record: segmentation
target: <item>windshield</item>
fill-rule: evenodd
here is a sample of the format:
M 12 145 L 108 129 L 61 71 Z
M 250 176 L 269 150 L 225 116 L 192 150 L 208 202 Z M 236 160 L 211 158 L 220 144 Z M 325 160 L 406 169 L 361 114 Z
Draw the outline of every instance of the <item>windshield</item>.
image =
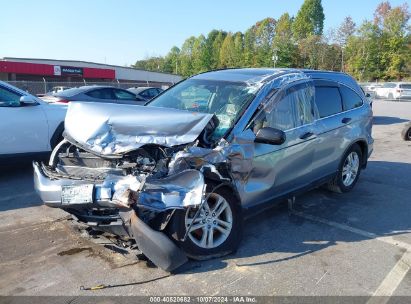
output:
M 188 79 L 169 89 L 149 103 L 148 106 L 171 108 L 213 114 L 215 114 L 219 121 L 219 123 L 213 135 L 215 139 L 222 137 L 232 127 L 246 107 L 254 98 L 260 86 L 258 85 L 250 85 L 243 82 L 232 82 L 212 80 Z

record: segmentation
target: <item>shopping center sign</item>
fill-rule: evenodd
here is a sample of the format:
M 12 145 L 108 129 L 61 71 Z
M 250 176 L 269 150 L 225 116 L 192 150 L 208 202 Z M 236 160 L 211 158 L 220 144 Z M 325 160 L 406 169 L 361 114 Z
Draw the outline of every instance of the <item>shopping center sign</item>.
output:
M 54 75 L 57 76 L 83 76 L 83 68 L 74 67 L 66 66 L 54 66 Z

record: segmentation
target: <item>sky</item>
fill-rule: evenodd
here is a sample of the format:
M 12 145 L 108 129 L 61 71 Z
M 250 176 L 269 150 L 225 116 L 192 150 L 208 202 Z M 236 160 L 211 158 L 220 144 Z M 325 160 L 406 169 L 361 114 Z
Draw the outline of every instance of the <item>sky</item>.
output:
M 213 29 L 220 29 L 233 32 L 244 31 L 258 21 L 268 17 L 277 18 L 285 12 L 296 15 L 304 0 L 185 0 L 69 0 L 65 1 L 55 0 L 0 0 L 0 57 L 42 58 L 79 60 L 119 65 L 130 65 L 149 56 L 164 55 L 175 45 L 180 47 L 186 38 L 206 34 Z M 358 25 L 365 19 L 372 19 L 373 12 L 381 0 L 323 0 L 325 19 L 325 30 L 338 27 L 346 16 L 350 15 Z M 408 0 L 390 0 L 393 6 L 401 5 Z

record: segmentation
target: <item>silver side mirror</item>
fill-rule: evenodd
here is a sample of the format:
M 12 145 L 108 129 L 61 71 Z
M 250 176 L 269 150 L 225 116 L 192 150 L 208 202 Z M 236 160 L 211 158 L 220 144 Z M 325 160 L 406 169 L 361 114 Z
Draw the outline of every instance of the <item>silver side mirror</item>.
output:
M 26 95 L 22 95 L 20 99 L 20 103 L 24 105 L 34 105 L 38 104 L 38 102 L 34 97 Z

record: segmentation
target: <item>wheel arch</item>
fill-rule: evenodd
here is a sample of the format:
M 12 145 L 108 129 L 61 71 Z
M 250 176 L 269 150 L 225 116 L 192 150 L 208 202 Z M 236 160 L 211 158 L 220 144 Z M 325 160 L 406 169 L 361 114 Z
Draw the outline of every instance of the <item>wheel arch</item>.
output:
M 351 149 L 354 145 L 358 145 L 360 147 L 362 155 L 361 163 L 362 167 L 362 169 L 365 169 L 367 165 L 368 159 L 368 145 L 365 139 L 360 139 L 351 143 L 345 151 L 344 154 L 345 155 L 349 149 Z
M 62 136 L 64 129 L 64 122 L 61 122 L 57 127 L 54 132 L 50 139 L 50 146 L 52 150 L 53 150 L 55 146 L 59 143 L 62 138 Z

